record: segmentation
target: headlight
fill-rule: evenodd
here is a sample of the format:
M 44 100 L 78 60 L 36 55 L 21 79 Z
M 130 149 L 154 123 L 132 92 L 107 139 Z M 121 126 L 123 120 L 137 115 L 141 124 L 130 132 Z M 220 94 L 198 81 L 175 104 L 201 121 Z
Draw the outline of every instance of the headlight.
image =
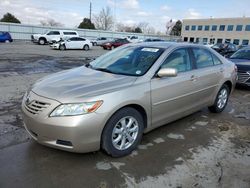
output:
M 89 102 L 74 104 L 63 104 L 59 106 L 55 109 L 53 111 L 50 115 L 50 117 L 67 116 L 72 116 L 85 114 L 90 113 L 95 111 L 102 105 L 103 101 L 97 101 L 93 102 Z

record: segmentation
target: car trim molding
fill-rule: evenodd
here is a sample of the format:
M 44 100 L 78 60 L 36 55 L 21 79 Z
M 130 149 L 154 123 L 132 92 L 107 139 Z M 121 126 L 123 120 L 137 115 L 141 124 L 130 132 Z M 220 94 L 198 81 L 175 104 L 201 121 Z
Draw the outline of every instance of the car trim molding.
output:
M 214 85 L 207 87 L 203 89 L 197 90 L 199 91 L 192 92 L 182 95 L 175 97 L 162 101 L 154 103 L 153 102 L 153 106 L 156 106 L 161 104 L 164 103 L 179 99 L 179 98 L 186 97 L 186 96 L 194 94 L 208 89 L 219 86 L 219 84 L 215 84 L 217 85 Z

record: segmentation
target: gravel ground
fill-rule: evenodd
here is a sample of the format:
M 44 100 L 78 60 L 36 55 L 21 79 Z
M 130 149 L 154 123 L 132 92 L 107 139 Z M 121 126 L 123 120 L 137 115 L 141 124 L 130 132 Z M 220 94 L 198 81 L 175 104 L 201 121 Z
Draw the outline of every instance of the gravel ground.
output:
M 0 166 L 0 187 L 103 187 L 223 187 L 250 187 L 250 90 L 245 88 L 238 88 L 233 92 L 228 105 L 224 112 L 220 114 L 212 114 L 205 108 L 200 111 L 182 119 L 159 128 L 145 135 L 140 146 L 129 156 L 117 159 L 111 158 L 100 151 L 86 154 L 77 154 L 65 152 L 42 146 L 32 141 L 24 129 L 20 112 L 21 99 L 26 89 L 38 79 L 52 73 L 82 65 L 91 59 L 107 52 L 98 47 L 86 52 L 81 50 L 58 51 L 52 50 L 47 46 L 41 46 L 29 43 L 19 42 L 10 44 L 0 44 Z

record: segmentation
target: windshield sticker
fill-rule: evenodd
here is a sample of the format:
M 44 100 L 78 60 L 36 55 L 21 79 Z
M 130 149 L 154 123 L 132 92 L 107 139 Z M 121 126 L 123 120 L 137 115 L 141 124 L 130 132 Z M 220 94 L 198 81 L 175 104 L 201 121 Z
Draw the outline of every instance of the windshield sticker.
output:
M 138 70 L 136 72 L 137 75 L 141 74 L 141 72 L 142 71 Z
M 160 50 L 156 48 L 143 48 L 141 51 L 155 52 L 158 52 Z

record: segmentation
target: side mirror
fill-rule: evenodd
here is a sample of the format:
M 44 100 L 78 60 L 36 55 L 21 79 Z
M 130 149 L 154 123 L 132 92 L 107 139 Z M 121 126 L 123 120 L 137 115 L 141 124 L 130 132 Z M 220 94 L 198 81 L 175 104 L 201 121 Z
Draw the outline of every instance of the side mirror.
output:
M 157 75 L 161 78 L 162 77 L 176 77 L 177 75 L 177 69 L 171 68 L 162 68 L 158 71 Z

